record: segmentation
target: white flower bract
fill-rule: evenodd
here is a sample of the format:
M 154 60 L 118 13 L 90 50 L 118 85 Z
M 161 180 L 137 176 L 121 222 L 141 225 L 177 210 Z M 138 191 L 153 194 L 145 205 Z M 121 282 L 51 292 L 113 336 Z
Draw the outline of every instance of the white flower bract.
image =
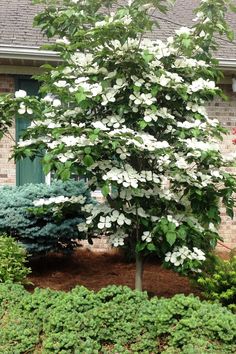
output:
M 25 90 L 19 90 L 15 92 L 15 97 L 18 98 L 24 98 L 28 95 L 27 94 Z

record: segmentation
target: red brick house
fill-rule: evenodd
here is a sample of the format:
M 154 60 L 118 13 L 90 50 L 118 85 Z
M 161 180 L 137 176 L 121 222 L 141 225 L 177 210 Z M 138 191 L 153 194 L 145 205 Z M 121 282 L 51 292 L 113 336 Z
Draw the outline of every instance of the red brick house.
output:
M 41 9 L 41 5 L 33 6 L 30 0 L 0 0 L 0 94 L 9 93 L 13 92 L 18 89 L 24 89 L 28 92 L 33 94 L 37 93 L 37 83 L 31 79 L 31 76 L 40 72 L 40 66 L 46 62 L 56 63 L 57 59 L 55 53 L 43 50 L 39 50 L 40 45 L 47 42 L 38 29 L 32 27 L 33 18 Z M 29 182 L 44 182 L 45 180 L 39 161 L 20 161 L 15 165 L 13 161 L 9 161 L 10 152 L 14 142 L 13 140 L 18 138 L 22 129 L 26 127 L 28 123 L 27 119 L 19 121 L 16 116 L 16 123 L 10 133 L 11 137 L 4 137 L 0 142 L 0 186 L 5 184 L 14 185 L 19 185 Z M 229 102 L 223 102 L 219 99 L 213 102 L 208 108 L 209 115 L 218 119 L 226 126 L 231 129 L 236 127 L 236 94 L 232 89 L 232 80 L 235 75 L 236 78 L 236 41 L 230 42 L 223 38 L 218 38 L 220 47 L 216 55 L 225 74 L 225 78 L 222 81 L 221 85 L 229 98 Z M 199 0 L 193 0 L 186 2 L 186 0 L 177 0 L 175 5 L 168 15 L 156 14 L 157 19 L 161 28 L 152 33 L 152 37 L 163 39 L 173 34 L 174 30 L 182 26 L 192 26 L 193 13 L 193 9 L 197 7 Z M 232 221 L 223 215 L 222 229 L 221 232 L 227 246 L 232 247 L 236 247 L 236 221 Z M 233 136 L 228 135 L 222 145 L 222 149 L 229 152 L 236 150 L 231 141 Z M 234 30 L 236 30 L 236 15 L 229 15 L 228 20 Z

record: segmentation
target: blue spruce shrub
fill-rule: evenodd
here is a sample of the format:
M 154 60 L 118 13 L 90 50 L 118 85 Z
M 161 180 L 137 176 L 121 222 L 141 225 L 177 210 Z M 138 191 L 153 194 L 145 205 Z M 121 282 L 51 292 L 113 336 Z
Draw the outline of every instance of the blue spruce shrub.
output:
M 54 181 L 50 186 L 45 184 L 27 184 L 22 186 L 16 187 L 5 186 L 0 189 L 0 232 L 4 232 L 13 237 L 22 243 L 30 254 L 40 254 L 48 252 L 59 252 L 72 250 L 78 246 L 77 239 L 86 239 L 86 233 L 78 231 L 78 224 L 85 222 L 85 215 L 81 208 L 86 204 L 94 203 L 91 197 L 90 192 L 86 184 L 82 181 L 69 180 L 65 182 L 59 181 Z M 34 202 L 39 199 L 50 200 L 59 200 L 61 195 L 70 199 L 65 203 L 52 203 L 45 205 L 35 207 Z

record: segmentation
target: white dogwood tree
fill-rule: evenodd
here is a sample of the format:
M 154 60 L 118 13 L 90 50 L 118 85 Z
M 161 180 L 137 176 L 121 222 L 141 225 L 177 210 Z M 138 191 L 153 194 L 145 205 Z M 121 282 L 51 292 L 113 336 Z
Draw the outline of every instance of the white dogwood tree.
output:
M 17 158 L 28 156 L 32 158 L 43 154 L 42 162 L 46 174 L 53 170 L 57 178 L 68 179 L 72 172 L 85 177 L 92 190 L 101 189 L 106 201 L 102 204 L 84 206 L 87 220 L 79 229 L 97 234 L 107 235 L 109 242 L 116 247 L 126 247 L 136 255 L 136 288 L 142 290 L 143 257 L 151 252 L 159 256 L 165 265 L 183 273 L 198 271 L 208 252 L 214 248 L 219 238 L 217 228 L 220 223 L 220 201 L 225 204 L 227 213 L 232 216 L 233 200 L 232 194 L 235 189 L 235 179 L 221 169 L 225 163 L 218 146 L 224 131 L 217 120 L 208 117 L 205 107 L 206 103 L 222 93 L 215 83 L 221 76 L 211 52 L 217 47 L 214 34 L 227 34 L 230 39 L 232 34 L 224 18 L 227 7 L 234 8 L 229 0 L 202 0 L 196 14 L 196 21 L 193 28 L 182 27 L 164 42 L 158 39 L 150 40 L 145 35 L 156 25 L 154 17 L 157 10 L 166 11 L 162 0 L 135 0 L 127 2 L 96 0 L 63 0 L 59 6 L 52 1 L 36 1 L 47 4 L 45 11 L 38 15 L 35 21 L 49 38 L 56 36 L 55 44 L 48 47 L 58 52 L 62 63 L 56 67 L 45 66 L 45 73 L 40 77 L 42 98 L 29 96 L 23 91 L 16 92 L 14 97 L 4 97 L 0 104 L 1 126 L 5 127 L 11 121 L 13 113 L 34 115 L 32 122 L 14 151 Z

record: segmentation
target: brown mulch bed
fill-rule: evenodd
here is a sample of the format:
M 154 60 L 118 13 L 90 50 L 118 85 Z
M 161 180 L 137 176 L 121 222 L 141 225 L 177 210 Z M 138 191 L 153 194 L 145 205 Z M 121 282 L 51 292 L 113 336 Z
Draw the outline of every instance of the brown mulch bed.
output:
M 126 285 L 134 289 L 135 264 L 127 262 L 121 254 L 107 253 L 98 253 L 87 250 L 79 249 L 70 256 L 65 256 L 53 254 L 43 257 L 37 259 L 31 260 L 30 265 L 32 269 L 32 273 L 28 279 L 35 285 L 27 287 L 31 290 L 35 287 L 49 288 L 57 290 L 63 290 L 68 291 L 77 285 L 82 285 L 93 290 L 98 290 L 105 286 L 113 284 L 118 285 Z M 157 260 L 150 260 L 145 262 L 144 273 L 144 281 L 143 288 L 151 295 L 155 295 L 169 297 L 181 293 L 186 295 L 192 293 L 199 295 L 197 289 L 192 286 L 187 278 L 181 276 L 169 270 L 163 269 Z

